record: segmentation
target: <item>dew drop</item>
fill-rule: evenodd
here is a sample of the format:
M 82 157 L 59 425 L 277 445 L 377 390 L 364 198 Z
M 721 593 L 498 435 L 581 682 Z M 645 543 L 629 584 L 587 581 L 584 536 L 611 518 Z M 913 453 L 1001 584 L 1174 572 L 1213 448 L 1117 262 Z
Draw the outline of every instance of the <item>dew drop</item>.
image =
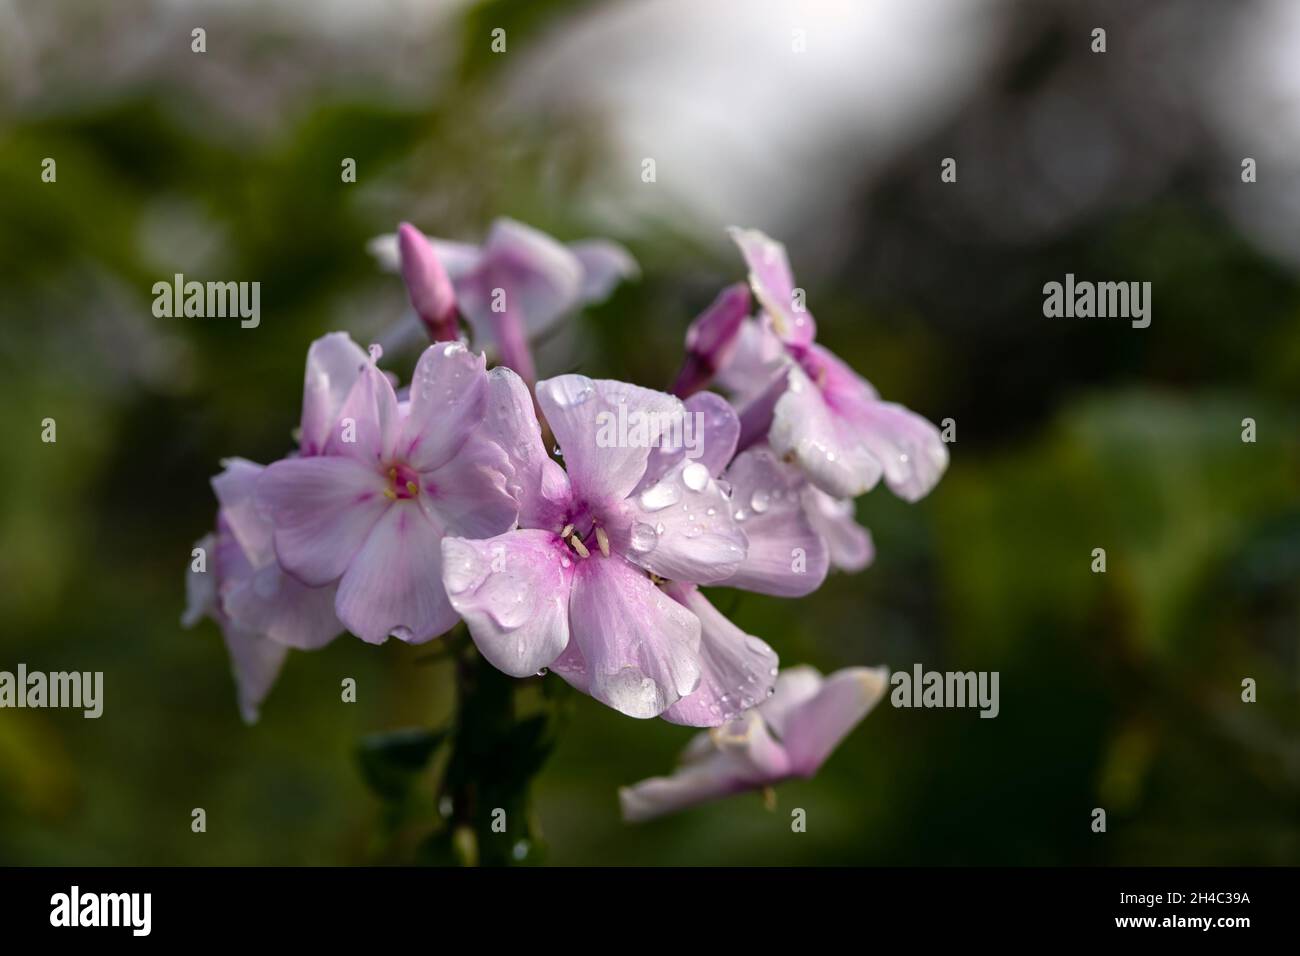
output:
M 770 493 L 761 489 L 754 491 L 750 501 L 750 506 L 755 514 L 761 514 L 767 511 L 770 503 Z
M 682 475 L 683 483 L 691 490 L 697 492 L 702 491 L 707 485 L 710 477 L 707 467 L 698 462 L 693 462 L 684 468 Z
M 654 549 L 658 542 L 656 529 L 647 523 L 637 522 L 631 529 L 629 543 L 632 550 L 644 554 Z
M 669 483 L 661 482 L 643 492 L 640 498 L 641 506 L 648 511 L 658 511 L 677 503 L 680 497 L 677 487 Z

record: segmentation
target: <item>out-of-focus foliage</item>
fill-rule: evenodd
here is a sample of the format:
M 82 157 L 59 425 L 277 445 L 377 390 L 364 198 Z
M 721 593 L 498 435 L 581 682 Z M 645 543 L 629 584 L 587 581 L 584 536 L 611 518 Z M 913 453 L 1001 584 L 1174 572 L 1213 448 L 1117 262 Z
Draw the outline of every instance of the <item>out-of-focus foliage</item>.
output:
M 604 4 L 474 4 L 419 38 L 448 59 L 423 90 L 388 96 L 379 80 L 329 84 L 330 71 L 359 68 L 337 56 L 302 57 L 299 97 L 273 97 L 256 123 L 228 115 L 176 56 L 102 97 L 86 80 L 54 77 L 36 102 L 0 118 L 0 668 L 104 670 L 106 710 L 97 722 L 70 711 L 0 711 L 0 863 L 345 863 L 523 858 L 558 863 L 1294 863 L 1300 861 L 1300 277 L 1243 239 L 1212 202 L 1205 157 L 1133 201 L 1075 213 L 1057 231 L 1024 241 L 951 224 L 1019 181 L 1013 168 L 979 176 L 974 162 L 938 201 L 937 163 L 979 128 L 1024 135 L 1028 121 L 1013 108 L 1056 84 L 1053 64 L 1071 59 L 1051 24 L 957 116 L 842 199 L 861 221 L 822 264 L 814 223 L 789 240 L 825 342 L 870 377 L 886 396 L 958 425 L 950 474 L 922 504 L 908 507 L 878 489 L 858 503 L 879 547 L 877 566 L 796 602 L 716 591 L 716 603 L 792 663 L 1000 671 L 1001 715 L 878 707 L 814 779 L 783 785 L 775 813 L 749 795 L 634 828 L 618 821 L 616 787 L 669 769 L 690 731 L 623 717 L 547 678 L 527 682 L 504 721 L 511 683 L 488 669 L 475 670 L 486 708 L 454 717 L 456 666 L 467 666 L 463 647 L 371 647 L 351 639 L 290 659 L 255 728 L 240 724 L 223 647 L 213 625 L 181 631 L 182 575 L 191 544 L 214 520 L 208 479 L 226 454 L 267 462 L 289 449 L 307 342 L 334 327 L 376 339 L 403 314 L 403 290 L 365 255 L 365 240 L 406 218 L 437 234 L 475 239 L 494 215 L 513 215 L 570 241 L 602 230 L 602 217 L 577 199 L 613 156 L 599 118 L 578 112 L 522 117 L 495 109 L 507 64 L 481 40 L 489 25 L 506 24 L 513 50 L 543 44 L 550 30 L 598 15 Z M 660 387 L 672 380 L 687 320 L 740 272 L 738 259 L 669 205 L 621 230 L 646 273 L 559 338 L 545 374 L 572 368 Z M 1041 284 L 1065 274 L 1154 282 L 1153 326 L 1041 317 Z M 235 320 L 155 319 L 149 288 L 172 275 L 262 282 L 262 326 L 242 331 Z M 250 88 L 275 55 L 304 42 L 232 14 L 211 31 L 209 59 L 238 46 Z M 69 61 L 112 25 L 72 3 L 61 6 Z M 772 189 L 818 190 L 817 177 L 791 170 Z M 519 781 L 544 760 L 529 807 Z M 39 181 L 44 156 L 58 158 L 58 184 Z M 340 182 L 341 157 L 357 159 L 358 183 Z M 190 832 L 191 808 L 207 809 L 208 833 Z M 469 781 L 488 781 L 490 792 L 456 803 Z M 1108 833 L 1088 829 L 1096 806 L 1108 807 Z M 43 418 L 57 419 L 57 444 L 39 441 Z M 513 822 L 506 836 L 490 830 L 496 806 Z M 808 811 L 807 833 L 790 832 L 792 808 Z M 1244 677 L 1258 681 L 1258 703 L 1240 702 Z M 345 677 L 357 679 L 357 703 L 339 701 Z M 1107 574 L 1089 570 L 1096 547 L 1107 549 Z M 1244 417 L 1258 422 L 1258 442 L 1240 441 Z

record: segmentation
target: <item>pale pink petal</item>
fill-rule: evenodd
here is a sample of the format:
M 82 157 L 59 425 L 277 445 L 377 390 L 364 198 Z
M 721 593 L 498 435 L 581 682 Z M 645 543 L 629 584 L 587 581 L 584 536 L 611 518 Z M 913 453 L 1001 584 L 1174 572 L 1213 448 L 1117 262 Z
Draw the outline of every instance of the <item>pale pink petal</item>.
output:
M 784 246 L 756 229 L 733 228 L 729 232 L 739 247 L 749 269 L 749 281 L 759 302 L 771 318 L 776 332 L 789 346 L 806 347 L 815 337 L 815 324 L 812 316 L 796 295 L 793 276 Z
M 250 725 L 258 722 L 261 706 L 274 684 L 289 652 L 288 647 L 227 623 L 221 627 L 236 685 L 240 713 L 243 720 Z
M 535 530 L 518 530 L 485 540 L 445 538 L 442 543 L 444 585 L 453 608 L 465 619 L 478 650 L 493 666 L 514 677 L 527 677 L 550 665 L 569 643 L 569 591 L 575 557 L 553 533 Z
M 773 737 L 768 726 L 757 709 L 751 709 L 712 731 L 710 735 L 715 747 L 722 753 L 738 758 L 743 778 L 752 785 L 760 786 L 778 782 L 790 775 L 791 767 L 788 753 L 782 743 Z
M 585 694 L 591 695 L 590 670 L 575 640 L 570 639 L 565 649 L 549 666 L 549 671 L 558 675 L 577 690 Z M 572 596 L 569 603 L 572 605 Z
M 860 571 L 874 560 L 874 544 L 869 530 L 856 522 L 854 501 L 850 499 L 837 499 L 810 485 L 805 485 L 802 495 L 805 513 L 813 527 L 826 543 L 832 567 L 848 572 Z
M 696 393 L 683 402 L 686 415 L 678 434 L 669 433 L 661 437 L 659 444 L 651 451 L 645 472 L 635 492 L 642 491 L 656 483 L 671 470 L 685 460 L 695 460 L 704 465 L 712 476 L 719 476 L 735 454 L 741 425 L 733 407 L 721 395 L 705 391 Z
M 481 261 L 482 255 L 480 247 L 470 243 L 427 237 L 435 253 L 450 277 L 456 282 L 473 273 Z
M 856 497 L 874 486 L 882 474 L 882 464 L 867 447 L 860 432 L 828 406 L 821 392 L 809 379 L 801 368 L 791 367 L 787 389 L 775 405 L 768 441 L 778 456 L 795 462 L 814 485 L 838 497 Z
M 308 586 L 322 586 L 333 582 L 342 575 L 389 504 L 384 492 L 388 486 L 386 479 L 375 470 L 346 457 L 313 457 L 280 460 L 267 467 L 258 480 L 256 492 L 257 504 L 273 527 L 275 549 L 280 565 Z
M 333 332 L 315 340 L 308 349 L 299 440 L 300 449 L 303 455 L 316 455 L 323 451 L 337 423 L 343 404 L 362 370 L 369 362 L 367 354 L 345 332 Z
M 616 555 L 606 558 L 597 553 L 576 562 L 570 597 L 570 623 L 572 643 L 576 643 L 584 661 L 590 695 L 629 716 L 647 718 L 658 716 L 664 709 L 695 690 L 700 678 L 699 662 L 700 622 L 696 616 L 658 589 L 643 572 Z
M 450 462 L 470 434 L 481 427 L 488 391 L 485 357 L 471 352 L 461 342 L 434 344 L 425 350 L 418 361 L 410 386 L 410 402 L 396 449 L 397 457 L 417 471 L 430 471 Z
M 366 242 L 366 250 L 374 259 L 381 270 L 389 272 L 397 272 L 400 267 L 400 256 L 397 233 L 379 234 Z
M 728 722 L 745 710 L 767 699 L 775 681 L 778 663 L 777 655 L 765 642 L 742 631 L 714 607 L 696 588 L 670 584 L 665 589 L 668 594 L 689 609 L 699 618 L 701 626 L 700 657 L 701 680 L 696 691 L 664 711 L 663 718 L 674 723 L 700 727 L 713 727 Z
M 724 475 L 730 485 L 733 514 L 748 542 L 745 556 L 732 575 L 720 583 L 728 586 L 785 597 L 804 596 L 817 589 L 824 581 L 829 567 L 828 547 L 807 517 L 802 498 L 807 482 L 798 469 L 777 459 L 770 448 L 760 445 L 741 453 Z
M 522 527 L 559 529 L 569 497 L 568 475 L 546 454 L 531 395 L 521 378 L 508 368 L 498 367 L 488 372 L 488 399 L 481 433 L 498 445 L 507 455 L 506 491 L 519 503 L 519 522 Z
M 504 305 L 520 316 L 527 336 L 539 335 L 579 304 L 584 278 L 583 266 L 574 254 L 555 239 L 531 227 L 503 217 L 494 222 L 473 271 L 455 284 L 462 311 L 480 337 L 491 335 L 494 304 L 499 310 L 503 293 Z
M 685 401 L 686 411 L 694 417 L 696 431 L 699 436 L 699 447 L 691 452 L 691 456 L 706 466 L 711 475 L 717 476 L 721 474 L 735 455 L 740 429 L 740 423 L 734 408 L 721 396 L 713 392 L 700 392 Z
M 866 408 L 858 410 L 852 422 L 853 435 L 883 464 L 885 482 L 895 494 L 906 501 L 915 502 L 925 496 L 938 482 L 946 469 L 949 457 L 947 448 L 935 426 L 923 417 L 896 403 L 876 402 Z
M 735 771 L 735 761 L 715 751 L 713 758 L 678 769 L 673 775 L 651 778 L 618 790 L 623 821 L 630 823 L 639 823 L 750 789 L 751 785 L 740 778 Z M 701 738 L 708 742 L 708 734 L 702 734 Z
M 387 462 L 392 458 L 401 424 L 396 395 L 390 379 L 371 360 L 360 371 L 357 379 L 340 409 L 337 421 L 331 426 L 324 447 L 324 454 L 351 458 L 363 464 L 374 466 Z
M 455 281 L 472 272 L 478 264 L 480 257 L 479 247 L 473 244 L 436 238 L 426 235 L 425 237 L 433 248 L 434 253 L 451 278 Z M 367 250 L 382 270 L 395 273 L 400 270 L 401 259 L 397 232 L 375 236 L 367 242 Z
M 632 560 L 661 577 L 689 583 L 704 584 L 722 581 L 734 573 L 746 556 L 746 539 L 732 513 L 731 503 L 705 465 L 698 461 L 683 461 L 660 480 L 629 501 L 632 513 L 625 542 L 619 534 L 616 545 Z
M 671 395 L 612 380 L 595 380 L 572 373 L 539 382 L 536 389 L 539 404 L 562 451 L 573 492 L 590 503 L 620 501 L 636 487 L 645 472 L 651 449 L 659 444 L 662 434 L 685 427 L 685 409 L 681 402 Z
M 620 802 L 624 819 L 629 822 L 640 822 L 719 798 L 746 791 L 755 790 L 781 781 L 790 775 L 788 760 L 783 748 L 770 735 L 766 726 L 755 711 L 749 711 L 705 734 L 696 735 L 683 755 L 681 764 L 672 776 L 654 778 L 620 789 Z
M 605 300 L 622 281 L 639 277 L 640 271 L 636 261 L 625 247 L 614 241 L 603 239 L 587 239 L 568 244 L 568 248 L 582 266 L 582 276 L 580 299 L 583 303 L 593 303 Z
M 442 585 L 441 534 L 417 504 L 411 500 L 394 503 L 374 527 L 340 581 L 336 605 L 338 616 L 350 631 L 369 643 L 382 643 L 390 634 L 413 644 L 429 640 L 452 628 L 457 619 Z
M 186 605 L 181 618 L 181 625 L 186 628 L 191 628 L 205 616 L 216 618 L 219 612 L 217 580 L 218 576 L 216 551 L 217 535 L 210 533 L 194 543 L 194 548 L 201 550 L 204 556 L 204 571 L 196 571 L 194 566 L 195 560 L 192 554 L 187 564 L 185 585 Z
M 789 717 L 798 707 L 814 698 L 824 682 L 822 674 L 806 664 L 782 669 L 777 677 L 772 695 L 757 708 L 764 721 L 778 738 L 785 738 Z
M 790 759 L 792 773 L 803 776 L 812 776 L 821 766 L 833 750 L 882 698 L 888 685 L 889 673 L 886 667 L 870 668 L 854 667 L 844 669 L 827 676 L 813 698 L 793 708 L 785 717 L 782 740 Z
M 483 538 L 503 533 L 515 525 L 519 506 L 506 486 L 510 465 L 505 451 L 486 435 L 475 433 L 466 440 L 454 458 L 436 470 L 420 475 L 422 488 L 418 500 L 429 516 L 444 533 L 462 537 Z
M 743 321 L 727 362 L 720 366 L 717 377 L 718 383 L 735 395 L 739 403 L 745 404 L 768 388 L 778 372 L 793 362 L 784 345 L 770 328 L 770 323 L 748 318 Z
M 236 627 L 296 649 L 311 650 L 325 646 L 345 629 L 335 614 L 336 586 L 308 587 L 282 571 L 273 558 L 270 562 L 236 578 L 223 581 L 221 590 L 223 611 Z
M 255 490 L 257 481 L 265 467 L 242 458 L 230 458 L 223 461 L 223 472 L 211 479 L 211 484 L 220 505 L 222 517 L 253 566 L 261 566 L 275 559 L 271 526 L 256 505 Z

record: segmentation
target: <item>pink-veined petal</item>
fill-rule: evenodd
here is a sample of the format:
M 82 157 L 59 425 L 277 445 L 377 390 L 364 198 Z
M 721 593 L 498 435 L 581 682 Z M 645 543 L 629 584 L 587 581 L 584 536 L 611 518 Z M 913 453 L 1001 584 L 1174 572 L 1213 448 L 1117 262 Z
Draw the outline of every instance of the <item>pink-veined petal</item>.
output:
M 267 467 L 257 481 L 256 502 L 273 527 L 276 556 L 283 567 L 308 586 L 325 586 L 342 576 L 370 532 L 391 502 L 383 495 L 388 483 L 377 471 L 350 458 L 327 456 L 281 460 Z
M 357 379 L 340 409 L 337 421 L 331 426 L 324 448 L 324 455 L 346 457 L 370 466 L 382 464 L 392 458 L 401 425 L 401 417 L 394 388 L 387 375 L 372 362 L 368 361 L 360 371 Z
M 528 677 L 551 664 L 569 643 L 569 593 L 575 557 L 553 533 L 536 530 L 517 530 L 487 540 L 443 539 L 443 582 L 453 608 L 464 618 L 478 649 L 493 666 L 514 677 Z
M 570 597 L 570 623 L 572 643 L 576 643 L 585 663 L 589 694 L 613 708 L 632 717 L 651 718 L 696 689 L 700 676 L 699 662 L 700 622 L 696 616 L 658 589 L 643 572 L 616 555 L 606 558 L 597 553 L 576 562 Z
M 441 533 L 415 501 L 394 503 L 374 527 L 340 581 L 336 603 L 337 614 L 350 631 L 369 643 L 382 643 L 390 634 L 410 643 L 420 643 L 441 635 L 455 624 L 457 617 L 447 598 L 442 583 Z

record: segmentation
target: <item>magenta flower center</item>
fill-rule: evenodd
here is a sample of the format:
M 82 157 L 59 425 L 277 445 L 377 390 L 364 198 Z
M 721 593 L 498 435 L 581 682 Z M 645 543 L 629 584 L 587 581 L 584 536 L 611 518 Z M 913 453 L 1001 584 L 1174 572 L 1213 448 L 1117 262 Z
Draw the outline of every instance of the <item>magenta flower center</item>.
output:
M 570 508 L 563 528 L 558 533 L 558 538 L 565 543 L 574 554 L 581 558 L 586 558 L 595 553 L 604 556 L 609 556 L 610 552 L 609 536 L 591 507 L 584 503 L 574 503 Z
M 390 465 L 386 473 L 391 486 L 385 492 L 386 496 L 393 500 L 416 498 L 420 492 L 420 482 L 418 473 L 405 464 L 398 462 Z

